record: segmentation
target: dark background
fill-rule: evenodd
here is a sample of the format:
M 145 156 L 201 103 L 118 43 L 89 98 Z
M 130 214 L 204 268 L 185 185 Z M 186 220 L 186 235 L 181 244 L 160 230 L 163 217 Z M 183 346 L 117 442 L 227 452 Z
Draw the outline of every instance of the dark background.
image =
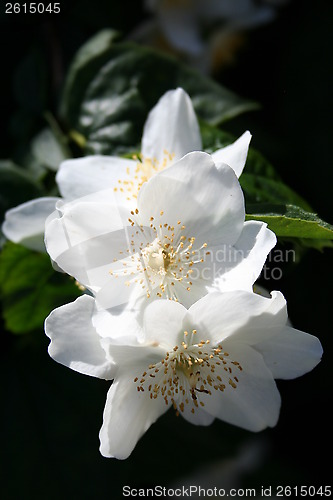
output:
M 47 340 L 42 332 L 19 337 L 4 331 L 1 342 L 1 486 L 5 499 L 36 498 L 120 498 L 122 485 L 128 484 L 133 487 L 174 484 L 196 471 L 199 465 L 209 486 L 229 486 L 228 466 L 235 464 L 233 486 L 247 488 L 273 485 L 331 485 L 330 451 L 332 444 L 332 378 L 330 370 L 332 347 L 332 248 L 322 251 L 308 250 L 296 266 L 287 266 L 281 280 L 261 283 L 269 288 L 282 290 L 288 301 L 290 317 L 294 327 L 319 336 L 324 348 L 324 359 L 313 372 L 293 381 L 278 382 L 282 397 L 281 416 L 277 427 L 255 435 L 218 422 L 203 430 L 190 426 L 170 412 L 149 430 L 128 460 L 118 461 L 100 457 L 98 436 L 108 384 L 73 372 L 57 364 L 47 356 Z M 333 34 L 332 30 L 333 4 L 326 0 L 308 1 L 292 0 L 280 10 L 276 21 L 247 33 L 247 42 L 238 53 L 234 64 L 220 71 L 215 78 L 233 91 L 261 103 L 261 110 L 243 115 L 225 124 L 224 129 L 238 135 L 248 128 L 253 135 L 252 144 L 270 160 L 284 180 L 308 201 L 325 221 L 333 223 L 332 194 L 333 175 L 331 148 L 333 134 L 331 116 L 333 79 L 332 64 Z M 58 16 L 5 16 L 3 0 L 0 7 L 1 103 L 1 158 L 16 157 L 23 146 L 43 125 L 42 108 L 56 110 L 58 96 L 69 62 L 80 45 L 101 28 L 112 27 L 127 35 L 145 15 L 141 3 L 127 0 L 61 1 L 62 13 Z M 37 95 L 31 95 L 29 86 L 37 72 L 42 71 Z M 31 79 L 23 82 L 19 77 L 23 66 L 31 63 Z M 242 453 L 248 448 L 252 450 L 245 468 L 238 464 Z M 217 462 L 221 467 L 221 472 L 212 477 Z

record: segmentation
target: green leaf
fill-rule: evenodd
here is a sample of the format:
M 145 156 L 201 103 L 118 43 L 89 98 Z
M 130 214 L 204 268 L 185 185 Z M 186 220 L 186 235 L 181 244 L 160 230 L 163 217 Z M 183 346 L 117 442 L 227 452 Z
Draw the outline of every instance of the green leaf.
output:
M 21 246 L 8 242 L 1 253 L 0 258 L 0 289 L 6 328 L 16 334 L 23 334 L 42 327 L 46 317 L 53 309 L 78 297 L 80 293 L 73 280 L 66 275 L 55 271 L 52 266 L 48 255 L 31 251 Z
M 245 195 L 247 220 L 256 220 L 266 222 L 268 226 L 279 238 L 288 239 L 302 247 L 316 248 L 320 250 L 326 247 L 333 247 L 333 227 L 319 218 L 313 211 L 310 205 L 297 193 L 282 181 L 272 165 L 257 151 L 250 147 L 245 167 L 239 180 Z M 201 132 L 204 150 L 211 153 L 234 142 L 237 138 L 228 133 L 205 123 L 200 123 Z
M 261 204 L 263 205 L 249 205 L 247 208 L 246 220 L 256 220 L 266 222 L 268 226 L 278 237 L 298 239 L 305 246 L 321 249 L 327 246 L 331 248 L 333 240 L 333 226 L 322 220 L 314 213 L 308 212 L 297 206 L 288 204 L 282 205 Z
M 106 29 L 99 32 L 85 43 L 78 51 L 70 67 L 66 80 L 60 108 L 60 113 L 72 126 L 76 126 L 76 124 L 86 88 L 93 77 L 110 57 L 110 53 L 114 40 L 118 37 L 118 33 L 113 30 Z
M 45 166 L 50 169 L 55 171 L 58 170 L 60 163 L 69 157 L 69 153 L 67 149 L 63 143 L 58 139 L 50 128 L 45 128 L 33 139 L 31 147 L 33 154 L 41 165 Z
M 219 149 L 229 145 L 235 141 L 236 137 L 228 132 L 224 131 L 201 120 L 199 120 L 201 137 L 202 137 L 203 148 L 206 152 L 211 153 Z
M 245 167 L 240 179 L 240 183 L 244 192 L 246 204 L 265 203 L 275 203 L 291 204 L 299 206 L 305 210 L 311 212 L 313 211 L 310 205 L 299 195 L 292 189 L 283 182 L 273 167 L 263 155 L 250 146 Z M 215 127 L 202 123 L 200 125 L 204 151 L 211 153 L 234 142 L 237 138 L 230 134 Z
M 227 146 L 231 144 L 237 140 L 237 137 L 225 131 L 201 121 L 200 122 L 200 128 L 204 151 L 210 153 Z M 259 152 L 250 146 L 247 157 L 245 172 L 257 175 L 260 175 L 270 179 L 280 180 L 279 175 L 269 161 Z
M 299 195 L 293 190 L 281 181 L 251 173 L 243 172 L 239 180 L 245 195 L 246 205 L 257 203 L 261 204 L 264 203 L 269 203 L 278 204 L 280 203 L 294 205 L 298 206 L 307 211 L 312 212 L 311 206 Z
M 6 210 L 23 202 L 36 197 L 41 196 L 42 192 L 40 185 L 33 179 L 22 169 L 9 160 L 0 160 L 0 217 L 2 218 Z
M 113 44 L 112 32 L 103 32 L 102 41 L 98 45 L 95 39 L 87 43 L 95 48 L 92 52 L 84 48 L 75 59 L 69 73 L 61 107 L 63 118 L 67 121 L 69 128 L 73 129 L 87 139 L 85 153 L 119 154 L 128 152 L 137 147 L 141 140 L 143 125 L 148 113 L 165 92 L 176 87 L 182 87 L 190 94 L 195 110 L 200 118 L 213 125 L 221 123 L 239 114 L 257 108 L 255 103 L 241 98 L 208 78 L 183 65 L 176 59 L 153 50 L 130 43 Z

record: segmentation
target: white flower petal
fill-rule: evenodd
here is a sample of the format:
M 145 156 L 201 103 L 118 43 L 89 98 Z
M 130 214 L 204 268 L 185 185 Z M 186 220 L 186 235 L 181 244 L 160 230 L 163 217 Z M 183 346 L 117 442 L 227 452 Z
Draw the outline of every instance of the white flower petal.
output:
M 250 141 L 252 136 L 248 130 L 242 136 L 237 139 L 234 143 L 230 145 L 220 149 L 211 154 L 212 156 L 218 169 L 219 169 L 220 164 L 228 164 L 234 171 L 237 177 L 239 178 L 244 168 L 247 156 Z
M 120 252 L 127 247 L 127 235 L 123 228 L 128 224 L 127 213 L 121 214 L 121 207 L 104 203 L 86 203 L 82 202 L 70 206 L 65 205 L 63 214 L 60 218 L 57 214 L 52 214 L 46 223 L 45 234 L 45 243 L 49 254 L 59 267 L 86 286 L 101 286 L 100 280 L 106 281 L 112 266 L 113 258 L 121 258 Z
M 92 324 L 92 316 L 94 309 L 94 299 L 87 295 L 83 295 L 74 302 L 60 307 L 52 311 L 45 321 L 45 333 L 51 340 L 49 347 L 49 354 L 56 361 L 78 372 L 100 378 L 107 379 L 113 378 L 113 374 L 111 365 L 106 356 L 106 352 L 102 349 L 100 338 Z
M 96 201 L 87 202 L 83 201 L 70 205 L 65 205 L 62 210 L 63 214 L 61 221 L 65 229 L 68 238 L 70 238 L 70 247 L 89 240 L 109 233 L 113 231 L 121 230 L 129 224 L 127 219 L 129 214 L 123 207 L 113 203 L 104 202 L 104 200 L 98 201 L 98 194 Z
M 5 220 L 2 227 L 3 232 L 7 239 L 31 249 L 39 251 L 45 251 L 44 238 L 44 228 L 47 217 L 54 211 L 56 203 L 60 198 L 54 197 L 44 197 L 29 201 L 7 211 L 5 215 Z
M 262 270 L 267 257 L 270 251 L 276 245 L 276 237 L 274 233 L 268 229 L 266 224 L 258 221 L 248 221 L 243 224 L 243 229 L 238 240 L 233 246 L 233 248 L 226 249 L 226 256 L 223 256 L 221 249 L 215 253 L 221 256 L 225 259 L 225 263 L 220 259 L 221 268 L 224 268 L 224 272 L 217 276 L 211 290 L 225 291 L 239 289 L 251 291 L 253 283 L 257 280 Z
M 157 159 L 161 164 L 165 158 L 169 158 L 166 154 L 174 155 L 172 161 L 176 161 L 189 152 L 202 149 L 201 137 L 198 122 L 192 104 L 191 100 L 183 89 L 179 88 L 165 93 L 148 115 L 144 128 L 142 140 L 142 154 L 144 158 Z
M 194 425 L 207 426 L 211 425 L 215 419 L 215 416 L 211 415 L 205 411 L 200 407 L 199 409 L 195 409 L 194 413 L 190 412 L 194 405 L 188 404 L 187 403 L 184 407 L 184 411 L 180 413 L 183 418 Z
M 113 188 L 118 186 L 118 180 L 130 179 L 134 174 L 136 163 L 134 160 L 117 157 L 97 155 L 75 159 L 67 160 L 61 164 L 57 174 L 56 179 L 61 195 L 68 200 L 79 198 L 109 188 Z
M 137 390 L 137 386 L 133 381 L 135 377 L 139 376 L 146 366 L 132 366 L 131 370 L 128 368 L 119 372 L 108 393 L 107 399 L 104 411 L 102 427 L 100 431 L 100 451 L 103 456 L 108 457 L 114 457 L 120 459 L 126 459 L 131 453 L 140 438 L 149 428 L 168 408 L 163 398 L 159 398 L 152 400 L 147 396 L 148 392 L 141 392 Z
M 179 340 L 179 334 L 185 335 L 182 329 L 183 320 L 187 312 L 186 308 L 181 304 L 174 301 L 164 300 L 159 300 L 150 303 L 145 310 L 144 315 L 144 341 L 147 342 L 152 341 L 159 345 L 166 346 L 166 349 L 177 344 Z
M 226 341 L 223 345 L 232 360 L 241 364 L 242 372 L 236 366 L 231 374 L 226 374 L 222 367 L 216 370 L 216 375 L 220 374 L 226 387 L 223 392 L 213 389 L 211 395 L 203 393 L 198 393 L 198 400 L 203 401 L 205 411 L 217 418 L 251 431 L 257 432 L 268 426 L 272 427 L 276 425 L 278 419 L 280 407 L 280 396 L 271 373 L 265 365 L 262 356 L 250 347 L 239 343 Z M 229 380 L 236 376 L 238 381 L 235 388 L 230 385 Z
M 148 370 L 149 365 L 162 360 L 165 356 L 165 348 L 157 345 L 152 341 L 143 341 L 133 336 L 126 338 L 126 345 L 124 342 L 124 338 L 122 337 L 110 339 L 102 339 L 103 346 L 111 363 L 117 365 L 123 373 L 128 370 L 133 371 L 133 365 L 135 365 L 135 377 L 140 378 L 142 373 Z
M 235 292 L 215 293 L 210 293 L 197 302 L 190 308 L 188 313 L 195 328 L 206 335 L 215 346 L 227 339 L 239 342 L 243 342 L 249 345 L 256 344 L 261 341 L 273 337 L 279 330 L 284 328 L 287 320 L 286 302 L 282 294 L 278 292 L 272 292 L 272 298 L 269 299 L 250 292 L 242 291 L 233 291 Z
M 114 342 L 119 340 L 122 344 L 131 345 L 137 343 L 138 339 L 142 337 L 142 322 L 138 321 L 137 312 L 127 307 L 120 306 L 111 308 L 107 310 L 103 308 L 96 301 L 96 305 L 92 319 L 92 322 L 98 333 L 107 343 L 107 346 L 110 339 Z
M 202 152 L 193 152 L 188 154 L 171 166 L 153 177 L 140 190 L 138 200 L 138 207 L 144 224 L 149 225 L 150 217 L 154 216 L 156 223 L 167 223 L 179 230 L 180 224 L 184 226 L 193 233 L 186 236 L 203 239 L 202 243 L 207 239 L 209 245 L 226 243 L 233 244 L 238 239 L 244 224 L 244 201 L 242 192 L 237 179 L 232 169 L 225 165 L 221 171 L 217 170 L 211 156 Z
M 121 306 L 124 310 L 129 307 L 139 299 L 147 294 L 147 293 L 135 284 L 129 282 L 129 276 L 127 275 L 119 276 L 117 279 L 106 274 L 107 281 L 104 282 L 102 287 L 96 294 L 96 300 L 101 307 L 107 309 Z M 94 280 L 93 285 L 96 284 Z
M 215 270 L 213 269 L 207 268 L 207 273 L 202 276 L 197 277 L 196 273 L 191 275 L 191 280 L 190 290 L 185 286 L 176 283 L 175 287 L 175 293 L 179 302 L 187 308 L 188 308 L 195 302 L 203 297 L 207 292 L 205 285 L 206 281 L 210 283 L 209 275 Z
M 274 378 L 283 379 L 292 379 L 300 376 L 312 370 L 320 361 L 323 350 L 320 341 L 316 337 L 288 326 L 280 330 L 277 335 L 270 339 L 259 343 L 254 346 L 263 356 L 266 364 L 271 371 Z

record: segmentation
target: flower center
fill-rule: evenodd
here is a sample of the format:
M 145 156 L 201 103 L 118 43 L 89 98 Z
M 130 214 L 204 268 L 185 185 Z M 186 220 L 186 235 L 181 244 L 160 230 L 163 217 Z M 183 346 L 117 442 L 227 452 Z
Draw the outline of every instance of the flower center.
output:
M 209 339 L 196 342 L 197 331 L 193 329 L 190 335 L 186 330 L 181 346 L 176 345 L 161 361 L 149 365 L 147 370 L 143 372 L 140 379 L 136 377 L 134 381 L 137 385 L 137 391 L 148 392 L 150 399 L 156 399 L 162 397 L 167 405 L 172 404 L 176 411 L 177 415 L 185 410 L 185 405 L 189 406 L 191 412 L 194 413 L 199 406 L 204 408 L 205 404 L 201 395 L 213 395 L 216 391 L 224 392 L 228 386 L 235 390 L 240 379 L 233 373 L 237 370 L 242 371 L 241 365 L 236 361 L 231 360 L 228 352 L 224 351 L 221 344 L 211 348 Z
M 141 251 L 145 264 L 146 268 L 155 273 L 165 276 L 171 261 L 169 252 L 163 247 L 161 241 L 157 237 L 151 245 L 148 244 L 146 248 Z
M 126 171 L 127 178 L 118 180 L 118 186 L 114 188 L 114 191 L 119 191 L 127 195 L 127 200 L 137 199 L 138 193 L 144 183 L 148 181 L 153 175 L 167 167 L 173 160 L 175 155 L 168 152 L 169 151 L 164 150 L 164 156 L 162 161 L 159 161 L 155 158 L 143 158 L 142 161 L 138 161 L 133 175 L 128 167 Z M 133 160 L 138 160 L 138 156 L 133 156 Z
M 211 252 L 206 251 L 207 243 L 195 248 L 195 236 L 186 236 L 186 227 L 178 220 L 175 227 L 164 221 L 164 212 L 160 211 L 159 222 L 155 221 L 154 217 L 150 217 L 149 228 L 139 223 L 139 209 L 130 212 L 132 217 L 128 219 L 134 231 L 129 233 L 130 247 L 121 251 L 120 261 L 117 265 L 117 271 L 111 269 L 109 273 L 115 277 L 122 275 L 128 275 L 130 279 L 126 281 L 126 285 L 139 284 L 146 292 L 148 299 L 154 293 L 158 297 L 162 297 L 178 301 L 177 294 L 181 292 L 178 286 L 190 293 L 193 284 L 193 280 L 201 277 L 199 266 L 204 262 L 204 257 Z M 119 261 L 115 257 L 114 262 Z

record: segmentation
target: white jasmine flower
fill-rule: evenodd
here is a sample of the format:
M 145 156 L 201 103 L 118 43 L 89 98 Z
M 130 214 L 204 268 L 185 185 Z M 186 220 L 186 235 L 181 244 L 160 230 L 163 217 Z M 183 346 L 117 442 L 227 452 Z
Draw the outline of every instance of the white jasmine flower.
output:
M 179 88 L 165 93 L 149 114 L 144 127 L 142 140 L 141 159 L 126 159 L 113 156 L 109 157 L 97 155 L 64 161 L 60 166 L 56 179 L 61 196 L 66 202 L 110 187 L 117 191 L 135 206 L 139 189 L 152 175 L 170 165 L 189 152 L 202 149 L 202 145 L 198 122 L 190 99 L 184 90 Z M 6 237 L 12 241 L 37 250 L 44 249 L 43 239 L 45 220 L 54 210 L 56 202 L 62 199 L 49 197 L 32 200 L 7 211 L 2 229 Z M 232 167 L 239 177 L 244 166 L 251 137 L 250 132 L 245 132 L 235 143 L 212 153 L 218 167 L 221 163 L 226 163 Z
M 273 291 L 270 299 L 245 291 L 209 294 L 187 309 L 182 305 L 173 301 L 162 300 L 151 303 L 145 310 L 143 327 L 130 338 L 124 324 L 122 340 L 110 339 L 110 324 L 104 325 L 103 336 L 99 335 L 91 323 L 91 317 L 95 306 L 93 297 L 84 296 L 71 303 L 54 310 L 46 320 L 45 330 L 51 341 L 49 352 L 53 359 L 79 372 L 113 381 L 107 397 L 100 437 L 102 456 L 124 459 L 129 456 L 139 439 L 158 418 L 171 407 L 188 421 L 196 425 L 209 425 L 216 418 L 254 432 L 276 425 L 280 408 L 280 396 L 274 378 L 293 379 L 311 370 L 320 361 L 322 350 L 319 339 L 286 325 L 287 318 L 286 303 L 281 293 Z
M 126 200 L 113 190 L 105 190 L 82 199 L 59 206 L 59 213 L 55 212 L 46 223 L 45 240 L 47 250 L 51 257 L 62 270 L 73 276 L 83 285 L 93 292 L 99 304 L 105 309 L 113 308 L 118 306 L 140 308 L 142 303 L 159 298 L 173 299 L 188 306 L 211 290 L 242 289 L 250 290 L 261 270 L 268 253 L 276 242 L 275 236 L 263 223 L 251 221 L 244 222 L 245 213 L 243 195 L 235 173 L 228 165 L 222 165 L 217 169 L 211 156 L 202 152 L 194 152 L 186 155 L 167 169 L 161 171 L 142 186 L 139 192 L 135 210 L 129 207 Z

